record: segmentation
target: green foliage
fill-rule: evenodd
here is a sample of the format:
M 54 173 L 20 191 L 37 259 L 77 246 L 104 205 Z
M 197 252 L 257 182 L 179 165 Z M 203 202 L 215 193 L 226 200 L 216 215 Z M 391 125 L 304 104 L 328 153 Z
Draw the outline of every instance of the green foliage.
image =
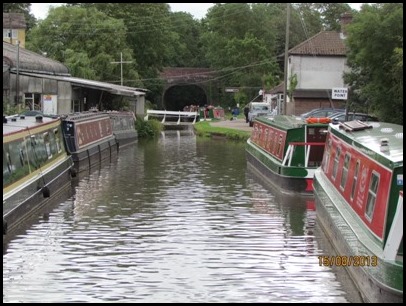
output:
M 403 124 L 403 60 L 401 54 L 403 54 L 403 3 L 389 3 L 364 6 L 359 14 L 355 16 L 352 24 L 348 26 L 348 36 L 347 43 L 349 48 L 348 57 L 348 65 L 352 70 L 343 77 L 351 87 L 350 104 L 367 104 L 368 110 L 378 116 L 380 120 L 394 123 Z
M 3 115 L 11 115 L 18 114 L 20 111 L 20 107 L 18 106 L 13 106 L 8 103 L 8 101 L 3 101 Z
M 132 52 L 126 42 L 127 29 L 123 21 L 112 18 L 92 7 L 86 8 L 75 6 L 66 7 L 62 6 L 50 9 L 48 17 L 43 21 L 27 35 L 27 49 L 40 53 L 46 53 L 48 57 L 66 64 L 73 76 L 113 82 L 120 84 L 120 77 L 121 69 L 120 65 L 111 63 L 119 61 L 122 53 L 124 61 L 129 61 L 123 70 L 123 78 L 130 81 L 124 85 L 135 86 L 139 85 L 136 60 L 132 58 Z
M 153 119 L 146 121 L 141 116 L 137 116 L 136 124 L 135 125 L 138 135 L 139 138 L 153 138 L 158 136 L 163 129 L 163 126 L 161 122 L 157 120 Z
M 234 95 L 234 98 L 237 104 L 241 106 L 240 107 L 246 104 L 248 99 L 247 93 L 246 95 L 244 92 L 239 92 Z
M 243 131 L 232 129 L 227 128 L 215 127 L 211 126 L 209 122 L 207 121 L 199 121 L 201 122 L 197 122 L 194 126 L 194 129 L 197 135 L 201 137 L 214 137 L 212 136 L 220 137 L 224 137 L 225 139 L 237 141 L 245 141 L 250 137 L 251 133 L 251 132 L 247 131 Z
M 320 12 L 322 18 L 322 22 L 325 30 L 330 31 L 340 31 L 341 26 L 340 25 L 340 16 L 345 13 L 353 11 L 350 6 L 346 3 L 314 3 L 313 5 L 315 10 Z
M 292 100 L 293 98 L 293 93 L 295 90 L 297 86 L 298 82 L 297 78 L 297 74 L 291 74 L 289 78 L 288 91 L 289 98 Z

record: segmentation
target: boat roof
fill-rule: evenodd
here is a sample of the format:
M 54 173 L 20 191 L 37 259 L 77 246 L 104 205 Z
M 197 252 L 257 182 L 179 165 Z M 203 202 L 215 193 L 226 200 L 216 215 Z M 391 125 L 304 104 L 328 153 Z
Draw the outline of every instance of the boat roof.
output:
M 346 122 L 338 124 L 330 124 L 330 131 L 352 145 L 363 149 L 362 151 L 368 155 L 375 158 L 375 159 L 386 160 L 397 164 L 403 166 L 403 126 L 391 123 L 379 122 L 367 122 L 355 121 Z M 382 142 L 387 143 L 390 149 L 386 152 L 381 152 L 381 146 Z
M 3 137 L 10 134 L 29 129 L 31 129 L 51 123 L 61 120 L 59 118 L 55 118 L 39 116 L 43 119 L 37 121 L 37 116 L 24 116 L 14 115 L 12 116 L 3 117 Z M 7 123 L 4 122 L 6 117 Z
M 102 118 L 109 118 L 109 116 L 108 114 L 104 112 L 93 111 L 89 111 L 87 112 L 83 112 L 70 114 L 62 116 L 63 121 L 82 121 L 91 119 Z
M 328 124 L 316 123 L 308 124 L 305 120 L 298 116 L 286 115 L 273 115 L 268 116 L 265 116 L 257 117 L 256 120 L 284 130 L 294 129 L 303 127 L 304 125 L 313 126 L 328 126 Z

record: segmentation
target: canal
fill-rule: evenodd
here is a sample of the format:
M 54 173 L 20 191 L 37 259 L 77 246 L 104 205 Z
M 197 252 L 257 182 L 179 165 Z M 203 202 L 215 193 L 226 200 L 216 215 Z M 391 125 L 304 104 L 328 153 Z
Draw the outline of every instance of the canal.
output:
M 331 247 L 318 226 L 313 203 L 300 198 L 280 196 L 265 185 L 247 165 L 243 143 L 197 138 L 191 130 L 181 131 L 165 131 L 158 139 L 139 143 L 122 149 L 118 158 L 74 182 L 71 190 L 48 214 L 39 216 L 30 226 L 3 245 L 3 302 L 158 302 L 175 303 L 206 302 L 245 303 L 264 302 L 359 302 L 359 298 L 343 268 L 320 266 L 318 256 L 332 254 Z

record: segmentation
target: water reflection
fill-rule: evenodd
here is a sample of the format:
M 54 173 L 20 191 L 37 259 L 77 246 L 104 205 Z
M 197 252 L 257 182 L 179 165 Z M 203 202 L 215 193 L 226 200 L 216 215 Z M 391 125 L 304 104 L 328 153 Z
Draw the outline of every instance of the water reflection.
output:
M 319 266 L 317 256 L 321 251 L 314 236 L 315 211 L 306 207 L 307 203 L 294 201 L 284 203 L 247 171 L 244 144 L 197 138 L 189 131 L 170 131 L 155 141 L 142 142 L 126 148 L 115 161 L 77 182 L 74 194 L 51 212 L 47 221 L 34 224 L 25 234 L 10 242 L 7 253 L 3 257 L 3 302 L 229 302 L 347 302 L 347 296 L 331 269 Z

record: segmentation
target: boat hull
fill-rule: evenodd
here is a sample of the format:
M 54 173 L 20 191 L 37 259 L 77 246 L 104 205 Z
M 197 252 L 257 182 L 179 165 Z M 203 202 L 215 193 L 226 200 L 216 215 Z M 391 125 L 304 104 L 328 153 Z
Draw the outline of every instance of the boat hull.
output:
M 138 135 L 136 129 L 129 131 L 120 131 L 114 132 L 113 130 L 113 133 L 118 143 L 119 148 L 122 148 L 126 146 L 134 143 L 137 142 L 138 138 Z
M 3 193 L 3 234 L 5 234 L 5 230 L 4 226 L 6 226 L 6 232 L 11 232 L 27 219 L 31 217 L 51 200 L 57 197 L 58 193 L 71 184 L 71 180 L 73 163 L 71 157 L 67 156 L 54 166 L 47 170 L 41 173 L 36 177 L 28 182 L 23 186 L 16 187 L 16 190 L 12 190 L 5 195 Z
M 350 212 L 346 210 L 346 205 L 334 188 L 330 188 L 329 184 L 327 179 L 319 168 L 315 173 L 314 186 L 315 202 L 318 221 L 333 246 L 337 252 L 339 259 L 345 259 L 348 263 L 350 257 L 355 258 L 361 257 L 366 260 L 360 260 L 358 265 L 356 265 L 356 260 L 345 266 L 363 298 L 364 302 L 383 303 L 403 303 L 403 265 L 392 262 L 385 261 L 378 246 L 371 242 L 373 239 L 368 240 L 368 234 L 360 235 L 361 226 Z M 376 265 L 372 264 L 374 257 L 376 260 Z M 333 254 L 325 254 L 329 257 Z
M 116 157 L 118 153 L 118 149 L 119 147 L 118 142 L 113 135 L 110 139 L 104 140 L 99 143 L 83 149 L 76 152 L 71 153 L 75 171 L 78 172 L 86 171 L 99 165 L 106 160 L 110 160 Z
M 111 119 L 113 134 L 117 141 L 120 148 L 124 147 L 130 144 L 135 143 L 138 139 L 138 135 L 137 131 L 135 127 L 135 117 L 134 113 L 130 112 L 113 111 L 108 113 Z
M 302 196 L 313 196 L 313 177 L 314 169 L 308 169 L 301 167 L 284 167 L 274 158 L 253 144 L 248 139 L 246 148 L 247 158 L 247 162 L 259 172 L 263 177 L 267 178 L 267 181 L 275 187 L 279 189 L 281 193 L 296 193 Z

